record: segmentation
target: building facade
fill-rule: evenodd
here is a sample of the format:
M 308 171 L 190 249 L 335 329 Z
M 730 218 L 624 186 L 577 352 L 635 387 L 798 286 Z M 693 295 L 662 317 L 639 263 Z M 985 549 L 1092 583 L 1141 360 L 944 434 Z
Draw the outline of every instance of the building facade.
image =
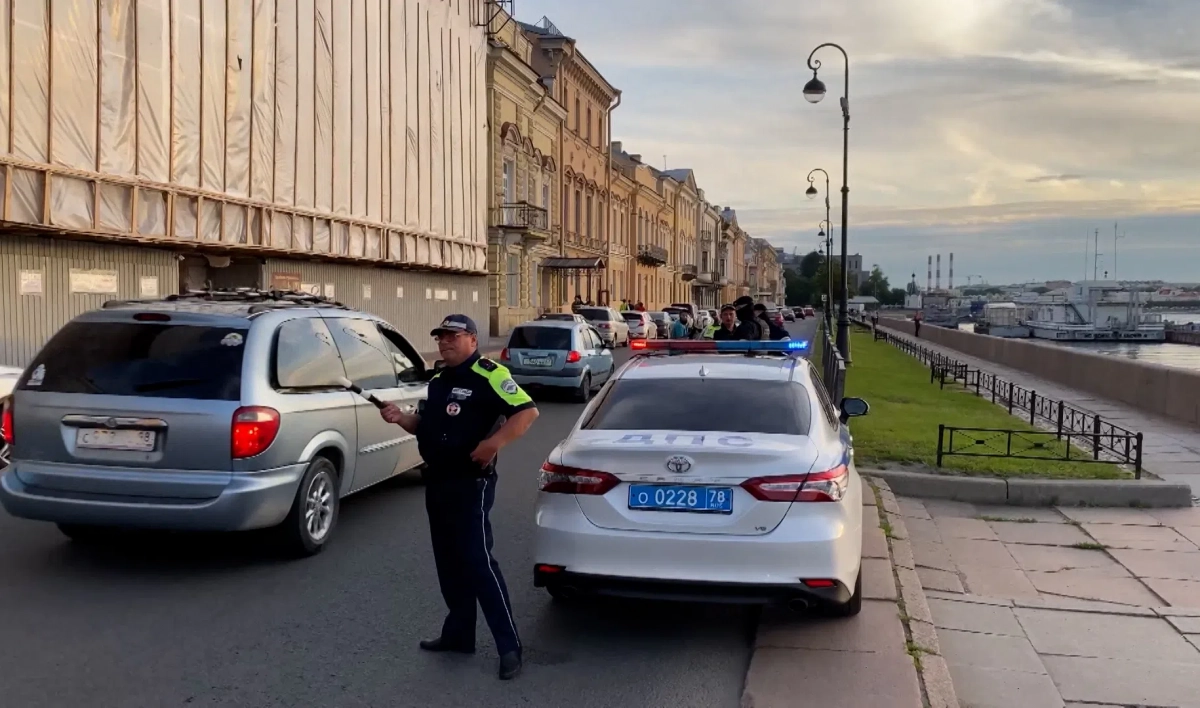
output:
M 196 287 L 254 287 L 315 293 L 382 315 L 428 350 L 427 331 L 452 309 L 482 320 L 488 316 L 487 268 L 488 152 L 486 80 L 487 33 L 479 2 L 428 3 L 406 0 L 355 3 L 333 0 L 263 3 L 188 0 L 97 3 L 93 0 L 9 3 L 8 32 L 0 34 L 0 75 L 6 88 L 0 110 L 0 175 L 4 180 L 0 221 L 0 363 L 20 366 L 30 360 L 48 337 L 73 317 L 113 299 L 155 298 Z
M 754 238 L 749 241 L 748 263 L 750 263 L 751 294 L 756 301 L 772 304 L 782 304 L 781 291 L 782 275 L 777 253 L 774 247 L 764 239 Z
M 726 256 L 721 260 L 727 283 L 724 289 L 724 302 L 731 303 L 741 296 L 750 294 L 750 278 L 749 265 L 746 260 L 747 248 L 749 237 L 738 224 L 736 210 L 726 206 L 721 212 L 722 226 L 726 248 L 724 252 Z
M 723 289 L 726 281 L 722 266 L 721 254 L 723 241 L 723 233 L 720 213 L 717 207 L 707 202 L 703 190 L 700 189 L 697 221 L 699 225 L 697 276 L 692 283 L 692 298 L 698 305 L 708 308 L 718 308 L 724 304 Z
M 565 107 L 566 115 L 561 132 L 562 174 L 560 208 L 563 231 L 559 258 L 546 260 L 541 265 L 545 278 L 558 281 L 556 309 L 568 306 L 578 295 L 584 302 L 607 303 L 612 301 L 613 282 L 624 277 L 625 258 L 610 264 L 610 252 L 613 200 L 611 194 L 612 170 L 610 151 L 612 111 L 619 105 L 619 93 L 586 58 L 573 40 L 565 35 L 547 18 L 538 23 L 522 27 L 537 49 L 533 64 L 548 87 L 552 97 Z
M 489 327 L 492 335 L 508 334 L 518 323 L 535 318 L 540 311 L 560 304 L 559 282 L 542 265 L 562 255 L 562 185 L 559 161 L 566 110 L 552 94 L 546 81 L 534 67 L 535 43 L 523 27 L 501 9 L 495 9 L 491 18 L 487 72 L 489 131 L 489 192 L 488 269 Z

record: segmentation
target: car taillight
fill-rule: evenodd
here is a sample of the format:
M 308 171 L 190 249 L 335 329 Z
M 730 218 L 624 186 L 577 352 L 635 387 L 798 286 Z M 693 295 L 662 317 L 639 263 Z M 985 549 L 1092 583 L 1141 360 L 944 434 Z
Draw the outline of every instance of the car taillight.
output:
M 503 361 L 508 361 L 510 357 L 508 348 L 503 348 L 500 353 L 500 359 Z
M 597 324 L 598 329 L 611 329 L 612 325 L 606 322 L 602 322 Z
M 249 458 L 262 453 L 270 447 L 277 435 L 280 427 L 280 414 L 276 410 L 265 407 L 241 407 L 233 414 L 231 434 L 232 457 L 236 459 Z
M 541 492 L 552 493 L 587 495 L 603 495 L 618 485 L 620 481 L 610 473 L 562 466 L 547 462 L 542 465 L 539 477 L 539 488 Z
M 4 442 L 9 445 L 14 444 L 15 437 L 13 427 L 14 423 L 13 402 L 9 400 L 4 402 L 3 407 L 2 416 L 0 416 L 0 431 L 2 431 Z
M 580 352 L 576 351 L 570 351 L 567 355 L 566 362 L 571 363 L 576 363 L 580 361 L 582 356 Z
M 782 502 L 823 502 L 840 501 L 844 496 L 849 480 L 848 468 L 843 464 L 831 470 L 807 474 L 760 477 L 747 480 L 740 485 L 759 501 Z

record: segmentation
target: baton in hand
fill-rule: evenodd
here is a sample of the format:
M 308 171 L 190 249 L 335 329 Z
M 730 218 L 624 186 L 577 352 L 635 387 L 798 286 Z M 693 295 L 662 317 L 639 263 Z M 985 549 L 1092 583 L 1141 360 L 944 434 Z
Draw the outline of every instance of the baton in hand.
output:
M 336 381 L 340 386 L 364 398 L 382 411 L 388 404 L 380 400 L 371 394 L 364 392 L 362 388 L 354 384 L 348 379 L 341 377 Z

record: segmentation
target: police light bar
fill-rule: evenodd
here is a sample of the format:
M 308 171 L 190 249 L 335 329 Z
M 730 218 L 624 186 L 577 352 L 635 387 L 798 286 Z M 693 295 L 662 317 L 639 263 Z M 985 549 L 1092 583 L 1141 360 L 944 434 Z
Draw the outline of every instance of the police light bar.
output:
M 809 346 L 809 342 L 802 340 L 770 341 L 755 340 L 735 341 L 689 340 L 665 340 L 635 340 L 631 342 L 631 349 L 635 351 L 647 351 L 739 353 L 762 352 L 773 352 L 791 354 L 806 351 Z

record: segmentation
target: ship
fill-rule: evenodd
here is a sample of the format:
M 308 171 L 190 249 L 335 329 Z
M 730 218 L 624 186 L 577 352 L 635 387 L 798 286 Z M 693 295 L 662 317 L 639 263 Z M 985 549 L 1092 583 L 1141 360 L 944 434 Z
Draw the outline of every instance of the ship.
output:
M 1041 296 L 1028 306 L 1028 316 L 1019 323 L 1028 327 L 1033 338 L 1057 341 L 1108 341 L 1161 342 L 1166 340 L 1165 325 L 1160 314 L 1145 312 L 1137 291 L 1115 281 L 1085 281 Z

